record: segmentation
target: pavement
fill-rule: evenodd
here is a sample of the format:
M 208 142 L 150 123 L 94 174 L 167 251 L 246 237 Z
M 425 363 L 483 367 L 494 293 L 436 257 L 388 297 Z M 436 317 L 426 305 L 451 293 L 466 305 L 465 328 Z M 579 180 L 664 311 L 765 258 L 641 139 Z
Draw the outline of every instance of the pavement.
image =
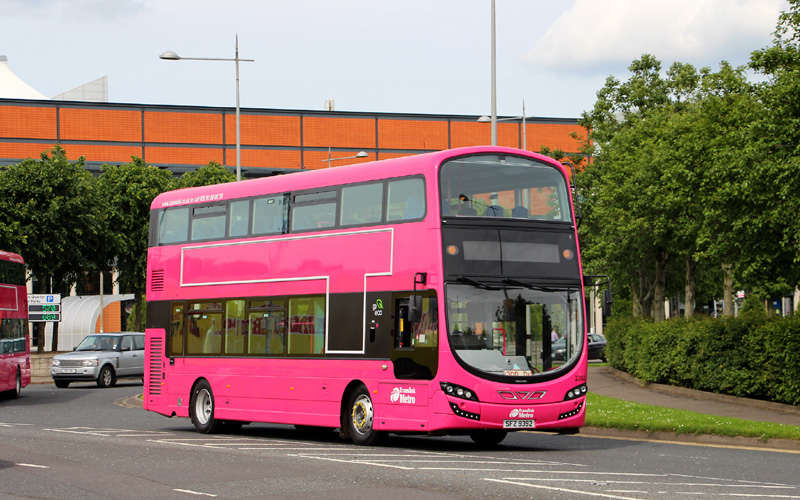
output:
M 594 366 L 590 364 L 588 374 L 588 389 L 593 393 L 622 400 L 662 407 L 686 410 L 702 414 L 789 425 L 800 426 L 800 407 L 770 402 L 711 393 L 678 387 L 643 382 L 625 373 L 606 366 Z M 782 450 L 800 452 L 800 441 L 795 440 L 750 438 L 679 434 L 662 432 L 626 431 L 586 427 L 581 430 L 580 435 L 640 439 L 649 439 L 662 441 Z
M 603 396 L 662 407 L 686 410 L 703 414 L 790 425 L 800 426 L 800 407 L 699 391 L 678 387 L 643 382 L 625 373 L 606 366 L 593 366 L 590 362 L 588 374 L 588 383 L 589 391 Z M 757 438 L 733 437 L 638 431 L 584 427 L 579 434 L 584 436 L 640 440 L 650 440 L 681 443 L 790 451 L 800 453 L 800 441 L 796 440 L 774 439 L 764 440 Z M 33 384 L 51 384 L 53 378 L 35 375 L 32 379 Z

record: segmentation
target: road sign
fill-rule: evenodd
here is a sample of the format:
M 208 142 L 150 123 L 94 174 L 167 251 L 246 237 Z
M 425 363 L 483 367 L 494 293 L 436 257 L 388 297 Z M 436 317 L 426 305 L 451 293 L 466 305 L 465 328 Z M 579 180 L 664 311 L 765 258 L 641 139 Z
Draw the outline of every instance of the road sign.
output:
M 61 294 L 28 294 L 28 318 L 29 322 L 61 322 Z

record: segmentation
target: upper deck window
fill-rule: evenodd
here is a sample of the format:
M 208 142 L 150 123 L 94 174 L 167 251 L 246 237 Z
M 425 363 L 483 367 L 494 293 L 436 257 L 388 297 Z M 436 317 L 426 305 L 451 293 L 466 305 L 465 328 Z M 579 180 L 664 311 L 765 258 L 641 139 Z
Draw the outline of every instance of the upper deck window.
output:
M 566 179 L 558 169 L 545 163 L 528 158 L 505 155 L 476 155 L 453 159 L 443 164 L 440 171 L 441 208 L 443 217 L 494 217 L 571 222 L 570 207 Z
M 382 219 L 383 195 L 383 182 L 351 186 L 342 188 L 341 201 L 341 206 L 340 225 L 344 226 L 353 225 L 359 225 L 379 223 Z
M 4 283 L 12 285 L 24 286 L 26 282 L 25 275 L 25 265 L 16 262 L 4 261 L 0 261 L 0 283 Z
M 425 195 L 425 187 L 423 178 L 419 177 L 412 177 L 414 178 L 400 179 L 388 183 L 388 194 L 387 221 L 407 220 L 420 219 L 426 214 Z
M 288 211 L 287 210 L 286 196 L 281 195 L 276 196 L 262 197 L 254 200 L 253 205 L 253 215 L 252 230 L 253 234 L 282 234 L 286 232 Z
M 189 217 L 189 207 L 182 207 L 178 208 L 170 208 L 161 212 L 161 216 L 159 222 L 159 242 L 162 244 L 168 244 L 186 241 L 188 239 Z
M 328 191 L 298 195 L 294 196 L 294 202 L 291 209 L 291 232 L 299 232 L 334 227 L 336 223 L 337 192 L 333 190 Z
M 191 229 L 191 241 L 201 240 L 217 239 L 225 236 L 227 209 L 226 205 L 213 205 L 215 206 L 197 207 L 193 209 L 193 215 Z

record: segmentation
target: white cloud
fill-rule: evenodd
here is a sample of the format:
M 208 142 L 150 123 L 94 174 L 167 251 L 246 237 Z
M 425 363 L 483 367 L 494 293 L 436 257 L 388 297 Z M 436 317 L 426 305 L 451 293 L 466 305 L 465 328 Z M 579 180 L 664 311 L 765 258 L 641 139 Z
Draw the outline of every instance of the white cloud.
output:
M 738 64 L 746 62 L 751 52 L 767 45 L 775 28 L 780 11 L 788 8 L 787 0 L 633 0 L 577 0 L 571 9 L 562 15 L 521 59 L 527 64 L 539 69 L 548 69 L 557 73 L 584 74 L 608 73 L 628 66 L 631 61 L 648 52 L 663 62 L 679 61 L 701 66 L 716 67 L 722 59 Z

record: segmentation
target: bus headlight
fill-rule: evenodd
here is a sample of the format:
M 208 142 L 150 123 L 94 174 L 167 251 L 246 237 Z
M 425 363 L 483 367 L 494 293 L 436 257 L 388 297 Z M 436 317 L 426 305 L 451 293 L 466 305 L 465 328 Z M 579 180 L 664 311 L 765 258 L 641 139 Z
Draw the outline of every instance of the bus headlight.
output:
M 569 390 L 566 394 L 564 400 L 565 401 L 573 400 L 586 395 L 588 389 L 587 388 L 586 384 L 582 384 Z
M 475 401 L 479 401 L 477 395 L 471 390 L 462 386 L 456 384 L 452 384 L 447 382 L 441 382 L 440 385 L 442 389 L 446 395 L 453 396 L 458 398 L 470 400 Z

